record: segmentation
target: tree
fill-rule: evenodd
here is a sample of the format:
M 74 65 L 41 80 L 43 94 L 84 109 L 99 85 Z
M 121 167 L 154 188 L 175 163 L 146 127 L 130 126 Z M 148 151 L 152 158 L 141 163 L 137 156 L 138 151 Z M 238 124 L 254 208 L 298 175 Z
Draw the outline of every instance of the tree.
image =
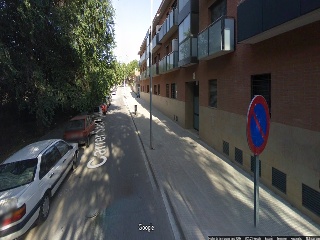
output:
M 81 0 L 63 1 L 55 0 L 51 1 L 29 0 L 0 0 L 0 7 L 0 105 L 1 110 L 10 105 L 19 111 L 17 113 L 27 112 L 29 116 L 34 116 L 39 126 L 49 126 L 56 112 L 70 108 L 80 111 L 88 110 L 103 98 L 115 80 L 113 79 L 115 67 L 112 52 L 114 45 L 114 10 L 110 0 Z

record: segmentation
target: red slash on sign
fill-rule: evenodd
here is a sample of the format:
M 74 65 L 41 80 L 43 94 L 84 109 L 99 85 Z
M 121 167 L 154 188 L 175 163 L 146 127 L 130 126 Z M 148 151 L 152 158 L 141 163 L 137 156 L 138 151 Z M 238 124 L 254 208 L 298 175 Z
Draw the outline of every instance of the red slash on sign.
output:
M 257 94 L 252 100 L 249 106 L 247 117 L 247 138 L 248 144 L 250 148 L 254 155 L 259 155 L 264 149 L 267 143 L 268 138 L 269 134 L 270 122 L 269 109 L 266 101 L 263 96 Z
M 260 133 L 263 139 L 265 139 L 265 135 L 261 127 L 258 119 L 256 115 L 254 113 L 253 115 L 254 119 L 257 127 L 258 127 Z

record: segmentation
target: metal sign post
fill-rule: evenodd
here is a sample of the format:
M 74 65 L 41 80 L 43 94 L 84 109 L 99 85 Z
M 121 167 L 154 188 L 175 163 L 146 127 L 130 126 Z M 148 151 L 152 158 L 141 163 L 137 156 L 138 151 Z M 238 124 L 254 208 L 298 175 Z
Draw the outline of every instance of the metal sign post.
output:
M 254 173 L 254 225 L 257 226 L 259 222 L 259 157 L 260 156 L 256 155 L 254 157 L 255 166 Z
M 259 171 L 260 167 L 259 158 L 259 154 L 261 154 L 265 147 L 268 139 L 270 126 L 270 118 L 268 105 L 266 101 L 263 96 L 257 94 L 252 100 L 249 106 L 247 116 L 247 138 L 248 144 L 250 148 L 254 155 L 254 162 L 255 166 L 254 171 L 254 225 L 257 226 L 259 222 Z

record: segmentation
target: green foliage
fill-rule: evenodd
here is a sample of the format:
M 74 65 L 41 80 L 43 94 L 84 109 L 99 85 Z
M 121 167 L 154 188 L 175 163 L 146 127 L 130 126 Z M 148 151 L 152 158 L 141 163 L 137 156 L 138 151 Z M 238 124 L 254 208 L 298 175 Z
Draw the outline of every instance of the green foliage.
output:
M 127 64 L 125 63 L 115 62 L 115 73 L 114 77 L 115 81 L 115 84 L 119 85 L 123 83 L 124 80 L 131 82 L 134 80 L 135 76 L 135 71 L 139 69 L 139 64 L 137 60 L 134 60 Z
M 117 82 L 115 78 L 115 65 L 112 53 L 114 46 L 114 10 L 110 0 L 75 0 L 71 1 L 45 0 L 0 0 L 0 108 L 10 105 L 14 105 L 18 111 L 26 111 L 36 118 L 38 123 L 44 126 L 49 126 L 57 110 L 73 108 L 80 112 L 90 110 L 94 105 L 99 103 L 113 85 Z

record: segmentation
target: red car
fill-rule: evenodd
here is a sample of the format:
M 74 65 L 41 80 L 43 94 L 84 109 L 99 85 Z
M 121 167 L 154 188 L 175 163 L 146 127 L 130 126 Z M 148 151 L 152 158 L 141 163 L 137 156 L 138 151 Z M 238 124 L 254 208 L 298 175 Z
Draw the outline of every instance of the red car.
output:
M 80 115 L 82 116 L 77 116 L 73 118 L 69 121 L 64 133 L 63 138 L 65 141 L 72 142 L 77 142 L 80 144 L 85 144 L 87 148 L 88 147 L 90 143 L 90 137 L 91 133 L 95 128 L 95 124 L 91 116 L 89 115 Z

